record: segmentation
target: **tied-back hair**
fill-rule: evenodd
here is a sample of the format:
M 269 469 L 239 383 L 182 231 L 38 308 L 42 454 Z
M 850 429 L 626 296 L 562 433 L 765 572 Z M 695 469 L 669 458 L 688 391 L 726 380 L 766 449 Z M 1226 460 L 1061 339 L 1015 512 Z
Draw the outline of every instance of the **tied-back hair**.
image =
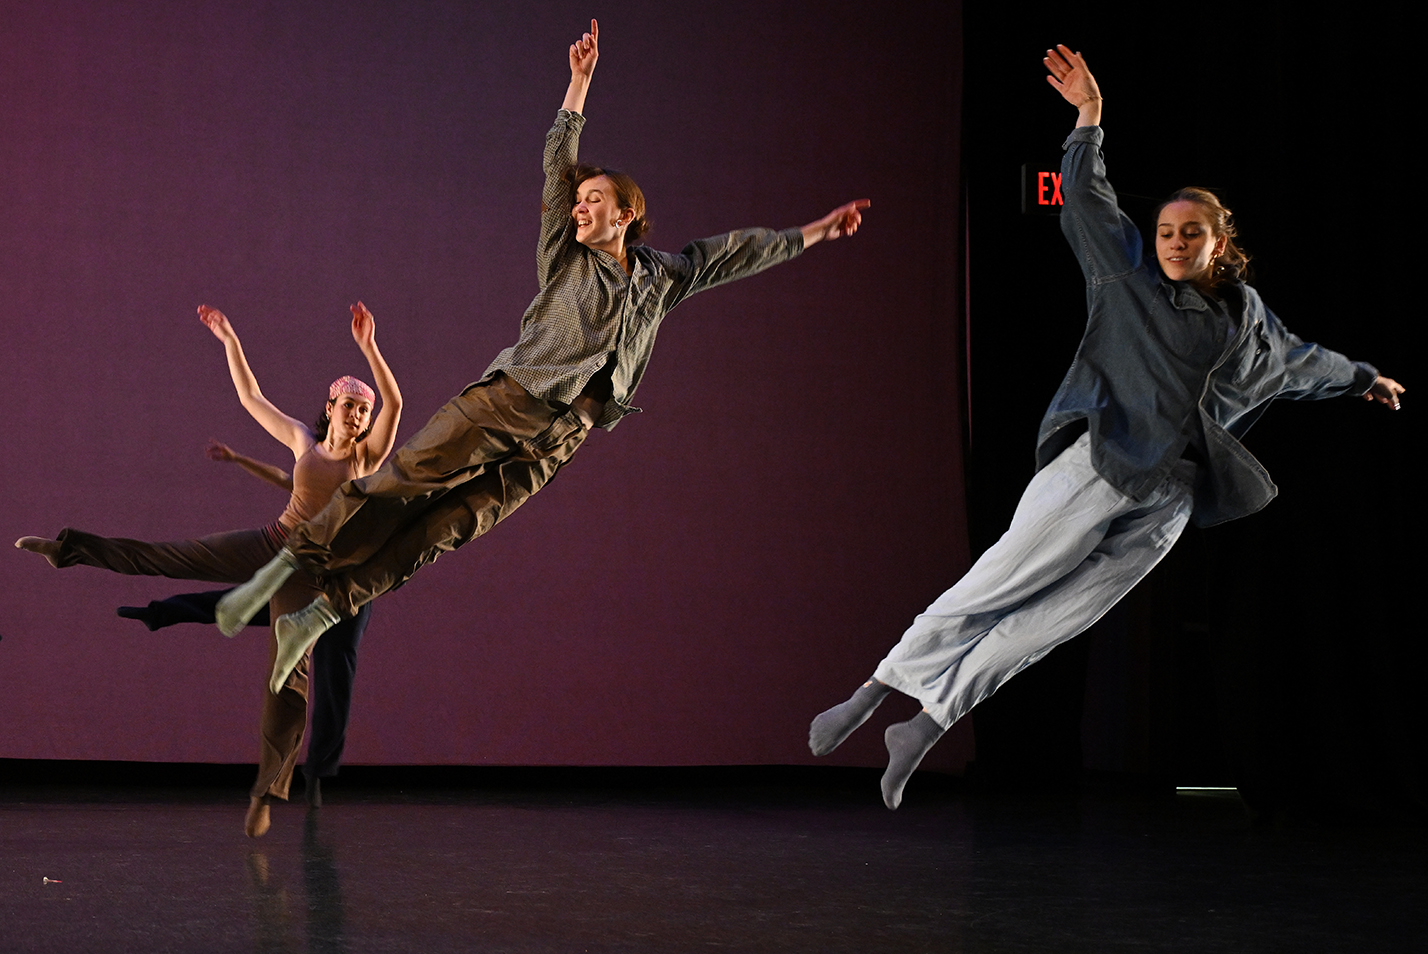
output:
M 1158 223 L 1160 214 L 1166 206 L 1179 201 L 1193 202 L 1208 211 L 1214 236 L 1227 238 L 1225 247 L 1213 263 L 1208 281 L 1209 287 L 1213 288 L 1225 282 L 1247 281 L 1250 273 L 1249 266 L 1250 256 L 1238 247 L 1234 240 L 1238 234 L 1231 210 L 1224 206 L 1216 194 L 1208 189 L 1197 187 L 1185 187 L 1174 192 L 1155 208 L 1154 222 Z
M 635 217 L 625 228 L 625 246 L 633 245 L 649 232 L 652 224 L 646 215 L 645 199 L 641 189 L 631 176 L 614 169 L 582 163 L 574 167 L 569 174 L 572 190 L 577 189 L 579 185 L 589 179 L 605 175 L 615 188 L 615 200 L 620 209 L 633 209 Z

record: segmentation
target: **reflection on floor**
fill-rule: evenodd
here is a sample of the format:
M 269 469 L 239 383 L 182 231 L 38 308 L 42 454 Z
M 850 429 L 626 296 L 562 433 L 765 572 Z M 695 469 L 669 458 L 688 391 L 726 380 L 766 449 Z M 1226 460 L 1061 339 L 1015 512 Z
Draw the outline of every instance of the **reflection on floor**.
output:
M 1418 950 L 1428 924 L 1428 836 L 1415 827 L 1251 829 L 1233 792 L 1147 797 L 1084 795 L 1079 801 L 995 800 L 969 794 L 954 780 L 919 774 L 896 814 L 880 806 L 876 772 L 843 769 L 477 770 L 459 778 L 347 770 L 323 790 L 327 806 L 311 813 L 300 803 L 274 806 L 272 833 L 257 842 L 242 836 L 245 768 L 232 784 L 18 784 L 10 770 L 0 791 L 0 952 L 161 951 L 681 952 L 695 950 L 849 952 L 1384 952 Z

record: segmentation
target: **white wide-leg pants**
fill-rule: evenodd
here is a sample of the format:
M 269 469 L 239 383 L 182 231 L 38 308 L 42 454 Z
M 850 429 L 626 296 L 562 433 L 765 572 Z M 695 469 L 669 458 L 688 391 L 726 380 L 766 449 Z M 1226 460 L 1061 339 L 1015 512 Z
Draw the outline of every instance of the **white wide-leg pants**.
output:
M 876 679 L 920 701 L 935 721 L 946 729 L 998 689 L 1004 682 L 1060 644 L 1086 630 L 1124 596 L 1164 557 L 1185 527 L 1191 512 L 1195 465 L 1183 459 L 1147 499 L 1135 502 L 1097 475 L 1090 461 L 1089 435 L 1084 435 L 1035 475 L 1022 496 L 1008 531 L 978 559 L 964 577 L 922 612 L 873 674 Z

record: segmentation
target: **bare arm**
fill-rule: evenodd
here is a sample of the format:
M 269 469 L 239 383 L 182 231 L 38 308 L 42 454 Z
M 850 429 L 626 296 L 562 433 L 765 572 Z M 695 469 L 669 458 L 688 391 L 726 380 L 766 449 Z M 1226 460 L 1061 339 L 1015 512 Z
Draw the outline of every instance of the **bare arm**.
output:
M 200 320 L 223 343 L 231 376 L 240 401 L 243 406 L 268 433 L 291 450 L 296 460 L 314 443 L 306 426 L 279 410 L 262 394 L 255 377 L 248 364 L 237 335 L 225 315 L 210 306 L 202 305 L 197 309 Z
M 353 337 L 367 359 L 381 398 L 381 408 L 371 425 L 370 434 L 360 446 L 360 451 L 363 455 L 363 477 L 375 471 L 385 460 L 392 450 L 402 410 L 402 396 L 395 378 L 380 352 L 375 339 L 375 319 L 363 303 L 359 302 L 351 307 Z
M 1081 54 L 1072 51 L 1063 44 L 1058 44 L 1055 50 L 1048 49 L 1043 61 L 1049 72 L 1047 80 L 1070 104 L 1078 108 L 1078 127 L 1100 125 L 1103 101 L 1098 85 L 1089 70 Z
M 589 32 L 569 47 L 569 59 L 571 71 L 571 79 L 561 107 L 567 111 L 583 114 L 584 104 L 598 56 L 598 22 L 592 18 Z
M 206 452 L 209 459 L 220 462 L 231 462 L 237 464 L 254 476 L 291 492 L 293 488 L 291 475 L 277 466 L 258 461 L 235 451 L 216 439 L 210 439 Z
M 850 236 L 856 232 L 861 222 L 861 210 L 870 206 L 870 199 L 859 199 L 841 206 L 821 218 L 802 227 L 804 248 L 806 249 L 821 241 L 831 241 L 843 236 Z

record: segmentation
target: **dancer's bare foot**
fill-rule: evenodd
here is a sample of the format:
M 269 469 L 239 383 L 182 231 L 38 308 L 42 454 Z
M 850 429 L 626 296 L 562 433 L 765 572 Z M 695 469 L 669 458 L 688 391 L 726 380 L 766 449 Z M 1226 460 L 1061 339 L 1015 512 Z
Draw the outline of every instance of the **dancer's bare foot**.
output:
M 61 548 L 58 540 L 35 536 L 25 536 L 16 540 L 14 544 L 16 548 L 40 554 L 46 558 L 51 564 L 56 566 Z
M 247 836 L 253 838 L 261 837 L 268 832 L 271 824 L 269 802 L 269 797 L 265 796 L 251 796 L 249 808 L 245 817 L 244 829 Z

